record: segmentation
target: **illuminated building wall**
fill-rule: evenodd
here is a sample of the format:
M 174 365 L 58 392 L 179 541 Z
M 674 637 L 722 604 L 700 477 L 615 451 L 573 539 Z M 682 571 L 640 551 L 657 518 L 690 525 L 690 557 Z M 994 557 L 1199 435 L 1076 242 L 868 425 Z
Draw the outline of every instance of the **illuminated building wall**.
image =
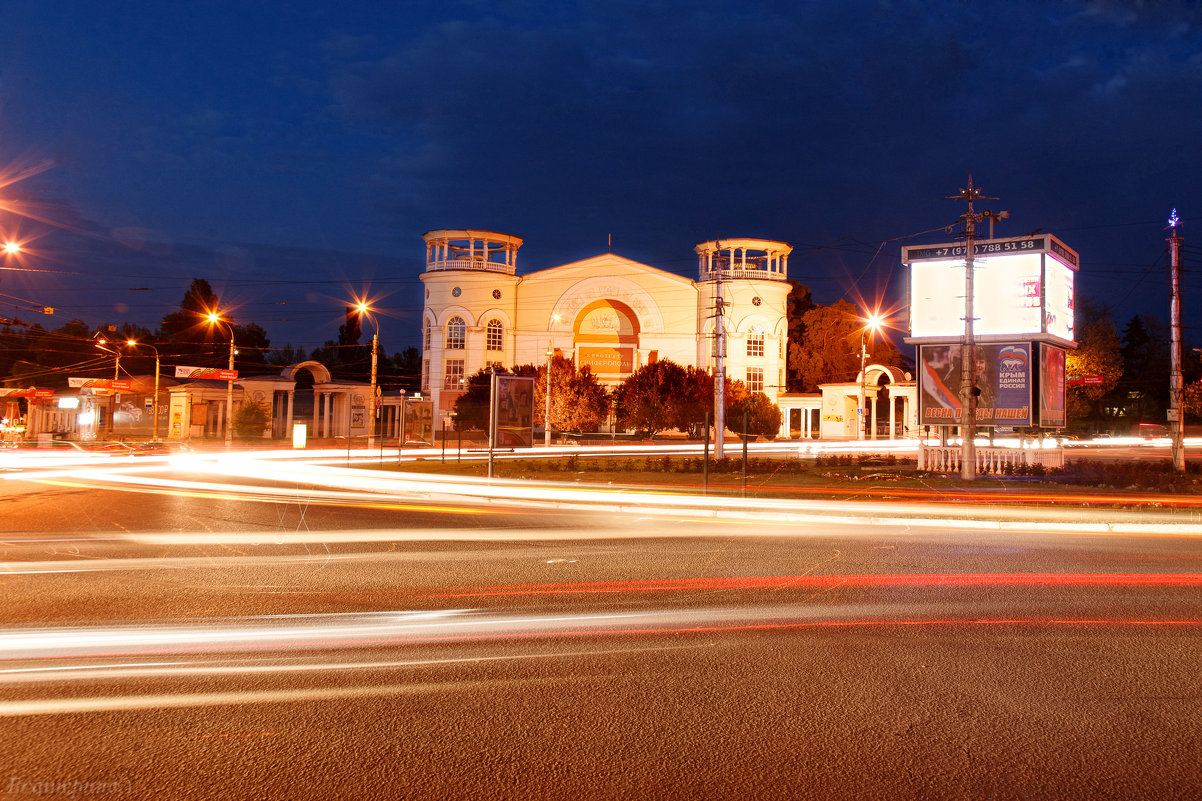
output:
M 466 379 L 489 365 L 545 364 L 549 349 L 588 367 L 607 385 L 616 385 L 640 367 L 661 359 L 714 370 L 715 315 L 720 284 L 724 305 L 727 377 L 757 385 L 775 403 L 783 389 L 786 327 L 787 259 L 791 246 L 779 241 L 739 238 L 697 244 L 698 280 L 694 280 L 610 253 L 518 276 L 516 259 L 523 239 L 493 231 L 462 229 L 426 232 L 426 271 L 419 277 L 424 284 L 423 343 L 423 393 L 429 393 L 439 416 L 450 413 Z

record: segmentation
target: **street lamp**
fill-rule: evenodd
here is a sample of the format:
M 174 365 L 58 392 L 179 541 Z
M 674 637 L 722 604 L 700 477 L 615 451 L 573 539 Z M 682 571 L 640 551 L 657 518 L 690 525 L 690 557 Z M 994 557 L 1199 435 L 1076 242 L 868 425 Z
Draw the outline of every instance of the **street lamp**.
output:
M 865 376 L 867 351 L 867 339 L 870 333 L 874 336 L 881 326 L 883 321 L 880 315 L 876 312 L 871 312 L 864 320 L 865 324 L 861 331 L 861 367 L 859 381 L 858 412 L 861 418 L 858 422 L 858 440 L 865 440 L 865 430 L 869 417 L 865 408 L 866 400 Z
M 104 346 L 116 343 L 109 343 L 105 338 L 98 338 L 95 343 L 96 347 L 105 352 L 114 355 L 115 359 L 114 370 L 114 381 L 118 380 L 120 359 L 121 357 L 119 349 L 115 350 Z M 115 432 L 115 397 L 114 399 L 115 388 L 109 387 L 109 428 L 110 432 Z
M 143 347 L 149 348 L 154 352 L 155 358 L 155 373 L 154 404 L 152 416 L 153 422 L 153 428 L 152 439 L 157 442 L 159 438 L 159 426 L 158 422 L 159 414 L 160 355 L 156 347 L 148 343 L 138 343 L 136 340 L 130 339 L 125 344 L 132 348 Z
M 229 347 L 228 368 L 231 374 L 227 379 L 227 394 L 225 428 L 225 444 L 227 448 L 232 447 L 232 428 L 233 382 L 232 373 L 235 368 L 235 345 L 233 327 L 227 322 L 222 320 L 217 312 L 210 311 L 206 318 L 210 325 L 225 325 L 229 333 Z
M 551 423 L 552 363 L 554 350 L 550 333 L 548 339 L 547 358 L 545 404 L 544 437 L 544 446 L 549 448 L 551 444 Z M 561 318 L 559 314 L 553 314 L 551 318 L 552 324 L 558 324 Z
M 369 396 L 371 407 L 370 421 L 367 439 L 367 450 L 372 450 L 374 443 L 374 435 L 376 428 L 378 409 L 376 396 L 377 386 L 378 346 L 379 327 L 378 322 L 370 312 L 370 306 L 364 301 L 358 301 L 357 306 L 360 316 L 366 316 L 373 324 L 372 354 Z M 350 435 L 348 429 L 348 441 Z

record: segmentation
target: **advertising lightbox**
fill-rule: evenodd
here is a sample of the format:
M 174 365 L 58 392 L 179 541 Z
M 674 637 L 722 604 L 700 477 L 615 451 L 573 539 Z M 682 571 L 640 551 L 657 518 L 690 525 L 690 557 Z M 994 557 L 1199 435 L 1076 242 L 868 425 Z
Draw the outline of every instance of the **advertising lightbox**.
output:
M 1073 286 L 1078 256 L 1050 235 L 1003 240 L 978 240 L 974 248 L 973 303 L 974 335 L 983 338 L 1046 337 L 1072 342 L 1073 333 Z M 903 247 L 903 261 L 910 269 L 910 341 L 932 342 L 964 336 L 966 247 L 963 243 L 946 245 Z
M 1032 426 L 1032 343 L 1018 343 L 977 345 L 976 386 L 979 391 L 976 424 L 987 426 Z M 962 372 L 961 345 L 923 345 L 919 349 L 919 425 L 960 425 L 962 408 L 959 396 Z
M 533 415 L 534 378 L 493 373 L 491 379 L 491 424 L 490 439 L 491 447 L 531 447 L 533 443 Z
M 1062 428 L 1066 425 L 1065 350 L 1046 344 L 1040 344 L 1039 390 L 1040 404 L 1040 423 L 1043 427 Z

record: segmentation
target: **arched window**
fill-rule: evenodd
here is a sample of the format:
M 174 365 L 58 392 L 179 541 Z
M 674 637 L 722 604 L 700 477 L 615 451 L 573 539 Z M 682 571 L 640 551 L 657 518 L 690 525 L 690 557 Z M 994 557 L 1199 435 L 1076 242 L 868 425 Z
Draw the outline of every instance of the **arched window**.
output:
M 747 333 L 747 350 L 746 355 L 749 357 L 764 357 L 764 332 L 761 326 L 756 326 Z
M 502 321 L 493 319 L 488 322 L 486 330 L 486 350 L 491 351 L 502 351 L 504 344 L 504 331 Z
M 423 336 L 423 350 L 428 353 L 431 346 L 432 324 L 428 317 L 425 322 Z
M 447 324 L 446 333 L 446 349 L 451 350 L 461 350 L 465 349 L 466 335 L 466 324 L 462 318 L 457 316 L 450 319 Z

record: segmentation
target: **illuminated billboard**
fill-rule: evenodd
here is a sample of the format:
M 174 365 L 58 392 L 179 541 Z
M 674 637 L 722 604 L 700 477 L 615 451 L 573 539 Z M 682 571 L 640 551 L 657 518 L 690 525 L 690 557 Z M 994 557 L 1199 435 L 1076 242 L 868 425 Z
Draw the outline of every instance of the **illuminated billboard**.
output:
M 976 241 L 974 249 L 974 336 L 995 341 L 1017 337 L 1046 338 L 1068 344 L 1073 341 L 1074 274 L 1078 264 L 1077 254 L 1049 235 L 1013 239 Z M 906 341 L 917 342 L 949 341 L 963 336 L 965 327 L 965 244 L 904 247 L 902 260 L 910 269 L 910 336 Z
M 1032 345 L 1025 343 L 987 344 L 977 346 L 976 386 L 979 391 L 976 421 L 979 426 L 1032 426 Z M 960 425 L 962 406 L 959 396 L 962 372 L 961 345 L 924 345 L 919 348 L 919 425 Z
M 1040 420 L 1041 426 L 1053 428 L 1062 428 L 1066 425 L 1065 358 L 1065 350 L 1046 344 L 1041 344 L 1039 378 Z
M 491 378 L 490 416 L 491 420 L 490 447 L 531 447 L 533 443 L 533 420 L 534 378 L 494 373 Z

